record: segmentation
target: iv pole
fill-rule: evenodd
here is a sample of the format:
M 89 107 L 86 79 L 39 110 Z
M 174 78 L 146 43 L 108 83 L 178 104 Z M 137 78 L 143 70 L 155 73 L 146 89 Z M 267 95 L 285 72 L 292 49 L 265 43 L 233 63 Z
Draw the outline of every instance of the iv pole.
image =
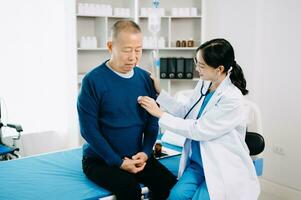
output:
M 160 3 L 159 0 L 153 0 L 152 2 L 152 6 L 151 13 L 149 13 L 148 22 L 148 28 L 150 32 L 151 32 L 154 39 L 154 48 L 152 52 L 151 51 L 152 63 L 152 70 L 157 79 L 159 79 L 160 75 L 160 62 L 158 46 L 158 33 L 160 32 L 161 24 L 161 20 L 160 13 L 158 8 Z

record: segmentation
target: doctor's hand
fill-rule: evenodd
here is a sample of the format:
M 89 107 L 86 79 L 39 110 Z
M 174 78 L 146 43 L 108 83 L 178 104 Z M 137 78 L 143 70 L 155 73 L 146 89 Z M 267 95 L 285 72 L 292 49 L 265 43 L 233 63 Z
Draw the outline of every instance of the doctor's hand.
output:
M 121 169 L 131 173 L 135 174 L 143 170 L 146 164 L 146 163 L 145 161 L 142 165 L 140 160 L 136 160 L 130 159 L 126 157 L 125 157 L 121 166 L 120 167 Z
M 158 79 L 150 72 L 148 73 L 150 73 L 150 77 L 153 81 L 155 89 L 158 95 L 159 93 L 160 95 L 161 90 L 160 83 Z
M 136 155 L 132 156 L 132 160 L 138 160 L 141 162 L 135 166 L 139 167 L 142 166 L 148 159 L 148 157 L 146 153 L 142 152 L 138 152 Z
M 138 98 L 138 103 L 146 110 L 152 115 L 158 118 L 160 118 L 163 114 L 164 113 L 158 106 L 155 100 L 147 96 L 142 96 Z

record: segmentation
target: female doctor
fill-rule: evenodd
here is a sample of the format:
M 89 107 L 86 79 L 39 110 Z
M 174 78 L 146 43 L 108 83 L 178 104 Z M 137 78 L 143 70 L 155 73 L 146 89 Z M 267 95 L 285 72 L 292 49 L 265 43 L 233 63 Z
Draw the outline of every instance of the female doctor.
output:
M 170 193 L 169 199 L 174 200 L 186 199 L 215 200 L 256 200 L 260 192 L 260 187 L 252 161 L 245 140 L 247 116 L 243 104 L 243 95 L 247 95 L 246 82 L 242 70 L 235 60 L 234 51 L 230 43 L 224 39 L 214 39 L 203 44 L 198 48 L 195 63 L 201 79 L 194 90 L 194 92 L 187 104 L 183 105 L 175 100 L 164 91 L 160 89 L 158 81 L 153 78 L 156 89 L 159 95 L 157 101 L 167 112 L 162 111 L 153 99 L 145 96 L 138 99 L 138 103 L 152 115 L 159 118 L 159 125 L 163 128 L 183 136 L 187 138 L 185 142 L 180 163 L 179 172 L 179 180 Z

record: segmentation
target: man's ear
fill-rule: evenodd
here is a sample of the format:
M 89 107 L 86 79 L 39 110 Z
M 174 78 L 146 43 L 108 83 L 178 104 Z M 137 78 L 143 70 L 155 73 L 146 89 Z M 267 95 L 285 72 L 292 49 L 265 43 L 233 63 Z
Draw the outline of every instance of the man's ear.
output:
M 107 47 L 109 52 L 112 53 L 112 45 L 113 45 L 112 41 L 108 41 L 107 43 Z

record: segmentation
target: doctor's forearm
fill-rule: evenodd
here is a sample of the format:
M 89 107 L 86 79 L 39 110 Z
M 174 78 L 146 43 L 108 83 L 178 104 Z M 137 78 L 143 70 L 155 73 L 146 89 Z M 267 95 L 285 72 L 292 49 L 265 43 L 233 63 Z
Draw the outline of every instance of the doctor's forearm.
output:
M 169 113 L 175 116 L 180 117 L 184 117 L 185 113 L 186 113 L 186 109 L 184 105 L 182 103 L 178 102 L 165 91 L 163 89 L 158 97 L 157 96 L 156 102 Z

